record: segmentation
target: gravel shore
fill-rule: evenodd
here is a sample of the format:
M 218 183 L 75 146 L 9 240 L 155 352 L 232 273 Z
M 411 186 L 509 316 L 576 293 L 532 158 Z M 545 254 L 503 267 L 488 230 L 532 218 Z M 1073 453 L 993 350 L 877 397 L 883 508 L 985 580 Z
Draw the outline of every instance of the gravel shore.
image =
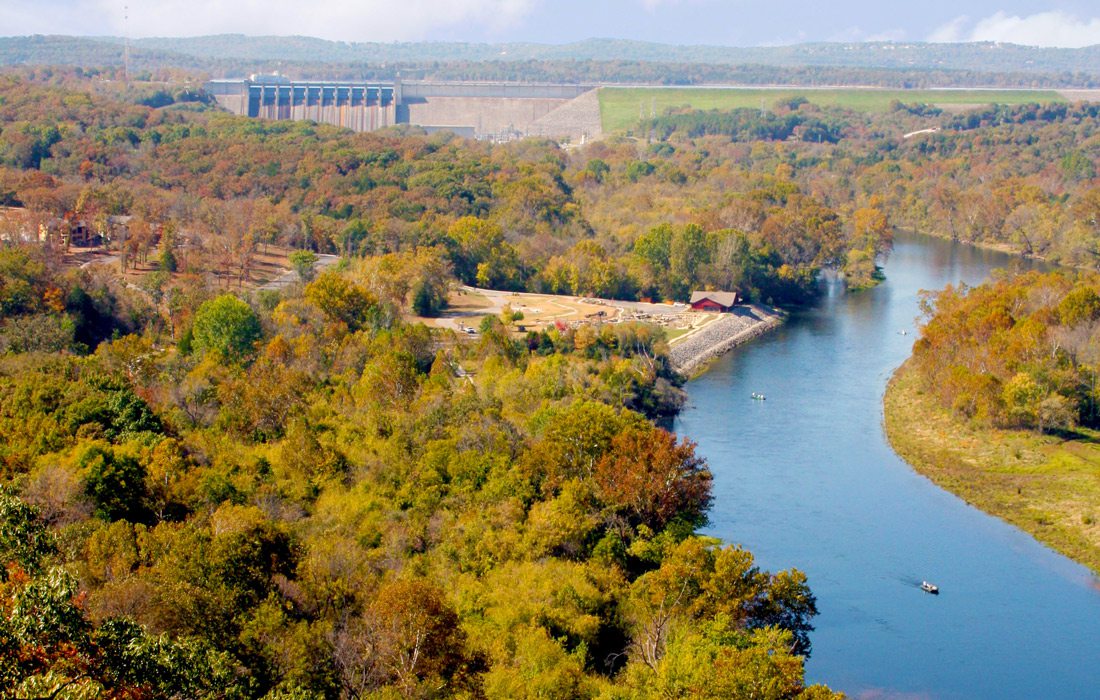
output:
M 685 375 L 691 375 L 697 372 L 709 361 L 727 352 L 734 347 L 760 335 L 782 323 L 783 317 L 782 313 L 774 309 L 757 305 L 750 305 L 738 307 L 695 332 L 680 339 L 670 347 L 670 358 L 675 369 Z

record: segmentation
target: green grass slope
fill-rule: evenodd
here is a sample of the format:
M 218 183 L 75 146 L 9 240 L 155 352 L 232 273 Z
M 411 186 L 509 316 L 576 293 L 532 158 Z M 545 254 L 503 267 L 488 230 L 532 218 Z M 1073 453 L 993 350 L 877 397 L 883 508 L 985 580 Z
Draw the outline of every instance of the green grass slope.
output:
M 801 95 L 818 106 L 838 106 L 865 112 L 885 112 L 893 100 L 909 103 L 923 103 L 949 106 L 956 105 L 1019 104 L 1033 102 L 1065 102 L 1065 98 L 1054 90 L 986 90 L 964 89 L 916 90 L 861 88 L 814 89 L 810 88 L 668 88 L 648 87 L 628 88 L 606 87 L 600 89 L 600 102 L 604 132 L 609 133 L 632 128 L 642 116 L 661 115 L 667 108 L 688 106 L 699 110 L 772 107 L 777 101 Z

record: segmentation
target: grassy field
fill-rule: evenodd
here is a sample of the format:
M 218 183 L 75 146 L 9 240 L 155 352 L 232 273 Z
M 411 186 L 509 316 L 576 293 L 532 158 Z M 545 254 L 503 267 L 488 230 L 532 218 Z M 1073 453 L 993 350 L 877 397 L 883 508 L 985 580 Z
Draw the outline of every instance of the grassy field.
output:
M 905 364 L 892 379 L 885 396 L 886 433 L 894 449 L 921 474 L 975 506 L 1022 529 L 1048 545 L 1100 574 L 1100 432 L 1084 430 L 1071 439 L 1029 432 L 977 428 L 956 419 L 920 389 L 915 373 Z
M 731 109 L 741 107 L 760 108 L 762 103 L 770 109 L 777 101 L 803 95 L 812 103 L 822 106 L 843 106 L 854 110 L 871 112 L 885 111 L 894 99 L 909 103 L 926 103 L 940 105 L 979 105 L 996 103 L 1015 104 L 1031 102 L 1065 102 L 1065 98 L 1056 91 L 1001 90 L 907 90 L 840 88 L 835 89 L 689 88 L 618 88 L 604 87 L 599 92 L 603 129 L 607 133 L 628 129 L 636 124 L 640 116 L 649 117 L 651 113 L 661 115 L 667 108 L 688 105 L 697 109 Z

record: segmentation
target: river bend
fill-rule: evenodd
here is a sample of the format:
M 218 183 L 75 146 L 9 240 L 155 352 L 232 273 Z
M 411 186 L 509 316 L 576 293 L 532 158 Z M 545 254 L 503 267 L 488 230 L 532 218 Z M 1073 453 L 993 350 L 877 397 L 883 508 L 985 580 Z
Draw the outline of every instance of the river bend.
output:
M 689 404 L 676 423 L 677 431 L 697 441 L 715 476 L 710 535 L 747 546 L 765 569 L 800 568 L 807 573 L 820 608 L 806 677 L 859 698 L 1100 698 L 1100 588 L 1089 571 L 1048 549 L 1023 532 L 977 510 L 915 473 L 887 444 L 882 427 L 882 393 L 892 372 L 911 352 L 920 291 L 962 281 L 977 285 L 995 268 L 1014 265 L 1010 256 L 913 234 L 899 235 L 885 269 L 888 281 L 873 290 L 846 296 L 834 282 L 818 306 L 795 314 L 783 327 L 721 358 L 706 374 L 688 384 Z M 918 590 L 922 578 L 938 583 L 942 594 L 935 597 Z M 766 401 L 751 400 L 753 391 L 766 394 Z

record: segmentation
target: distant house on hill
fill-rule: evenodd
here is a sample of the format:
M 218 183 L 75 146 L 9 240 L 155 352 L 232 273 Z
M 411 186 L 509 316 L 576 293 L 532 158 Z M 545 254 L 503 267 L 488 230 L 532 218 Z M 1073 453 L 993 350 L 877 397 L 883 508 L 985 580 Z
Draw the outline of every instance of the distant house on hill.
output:
M 691 309 L 695 311 L 720 312 L 728 312 L 734 306 L 744 300 L 735 292 L 728 292 L 718 291 L 712 292 L 696 291 L 692 293 L 690 301 Z

